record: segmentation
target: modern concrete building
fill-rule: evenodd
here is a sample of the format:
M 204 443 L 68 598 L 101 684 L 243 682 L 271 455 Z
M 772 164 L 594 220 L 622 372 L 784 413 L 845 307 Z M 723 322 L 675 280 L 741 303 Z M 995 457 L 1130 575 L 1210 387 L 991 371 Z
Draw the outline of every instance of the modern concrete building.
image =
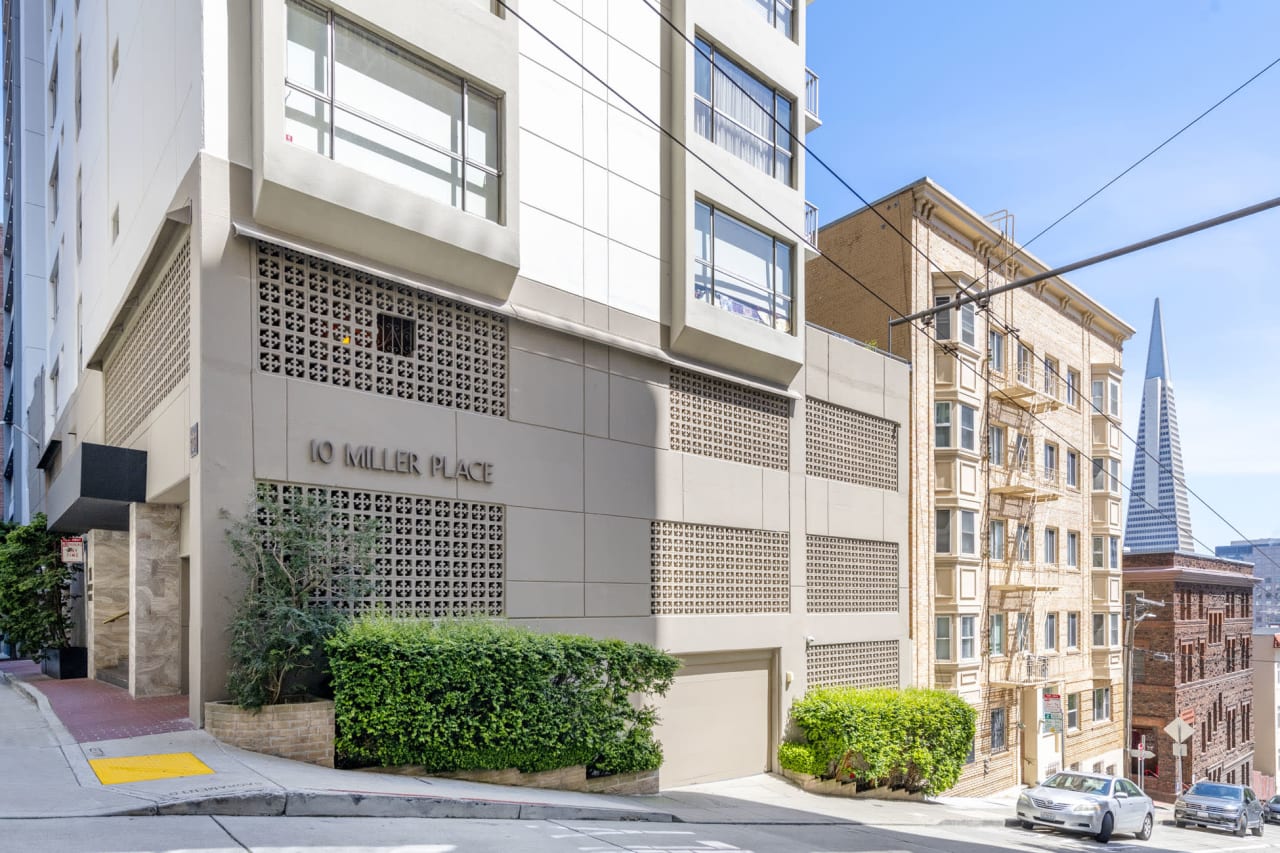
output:
M 1159 299 L 1154 305 L 1143 392 L 1143 397 L 1123 545 L 1127 552 L 1167 553 L 1177 551 L 1192 553 L 1196 550 L 1191 527 L 1187 488 L 1185 480 L 1173 389 L 1171 384 Z
M 1280 633 L 1274 630 L 1264 631 L 1255 629 L 1252 639 L 1253 649 L 1251 661 L 1253 681 L 1253 699 L 1260 715 L 1255 722 L 1253 771 L 1272 778 L 1273 788 L 1275 778 L 1280 771 Z
M 1179 716 L 1193 727 L 1181 773 L 1184 783 L 1200 778 L 1250 785 L 1254 758 L 1252 597 L 1255 582 L 1250 564 L 1187 552 L 1125 554 L 1124 589 L 1165 605 L 1153 608 L 1134 628 L 1132 738 L 1136 744 L 1142 737 L 1156 756 L 1145 765 L 1145 789 L 1154 797 L 1170 801 L 1176 796 L 1173 741 L 1163 729 Z
M 1122 750 L 1120 410 L 1121 348 L 1134 330 L 1068 281 L 1056 278 L 936 314 L 931 323 L 886 330 L 890 318 L 949 303 L 960 295 L 956 282 L 979 291 L 1048 269 L 1015 245 L 1008 220 L 990 223 L 929 179 L 922 179 L 820 229 L 822 252 L 857 277 L 860 287 L 824 259 L 808 262 L 806 311 L 815 322 L 858 339 L 875 339 L 911 362 L 910 515 L 911 626 L 917 684 L 954 690 L 978 708 L 978 734 L 972 760 L 954 791 L 974 795 L 1044 778 L 1059 768 L 1110 771 L 1121 767 Z M 1062 719 L 1046 718 L 1060 702 Z M 1082 396 L 1091 390 L 1097 410 Z
M 1254 597 L 1254 625 L 1260 632 L 1273 627 L 1280 629 L 1280 539 L 1235 540 L 1229 545 L 1215 547 L 1216 556 L 1232 560 L 1246 561 L 1254 564 L 1254 575 L 1260 579 Z
M 5 0 L 3 7 L 4 45 L 4 90 L 5 212 L 3 242 L 4 277 L 3 478 L 4 494 L 3 519 L 26 522 L 42 498 L 43 479 L 33 475 L 46 434 L 44 391 L 49 381 L 45 371 L 47 338 L 47 299 L 56 299 L 61 280 L 61 223 L 54 222 L 63 184 L 59 150 L 46 117 L 62 87 L 49 85 L 50 75 L 57 80 L 57 69 L 48 67 L 45 50 L 52 35 L 47 25 L 44 6 L 40 3 Z
M 666 6 L 688 43 L 641 0 L 583 4 L 521 0 L 518 17 L 488 0 L 420 3 L 397 0 L 179 2 L 126 5 L 29 0 L 20 7 L 40 22 L 30 49 L 64 72 L 37 85 L 59 96 L 24 120 L 52 128 L 63 198 L 47 234 L 62 256 L 59 298 L 48 327 L 48 420 L 41 455 L 52 525 L 88 536 L 88 642 L 96 675 L 119 678 L 137 695 L 188 692 L 193 720 L 224 691 L 227 617 L 242 587 L 223 540 L 229 514 L 240 513 L 256 486 L 312 488 L 355 516 L 381 518 L 385 528 L 373 601 L 404 615 L 491 614 L 542 628 L 651 641 L 686 661 L 663 708 L 664 786 L 772 768 L 790 700 L 815 684 L 900 684 L 911 680 L 906 608 L 908 365 L 805 322 L 804 157 L 790 135 L 817 125 L 814 78 L 804 68 L 804 4 L 739 0 Z M 673 144 L 622 99 L 672 132 Z

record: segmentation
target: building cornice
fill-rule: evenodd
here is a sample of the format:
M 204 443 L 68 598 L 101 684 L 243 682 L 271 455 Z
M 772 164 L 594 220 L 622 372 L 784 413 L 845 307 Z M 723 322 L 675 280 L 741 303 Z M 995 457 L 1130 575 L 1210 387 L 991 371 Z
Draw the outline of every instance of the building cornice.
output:
M 1163 582 L 1193 582 L 1252 588 L 1260 579 L 1250 575 L 1245 575 L 1233 572 L 1217 571 L 1190 567 L 1176 566 L 1172 567 L 1123 569 L 1123 578 L 1126 585 L 1136 586 L 1144 581 Z

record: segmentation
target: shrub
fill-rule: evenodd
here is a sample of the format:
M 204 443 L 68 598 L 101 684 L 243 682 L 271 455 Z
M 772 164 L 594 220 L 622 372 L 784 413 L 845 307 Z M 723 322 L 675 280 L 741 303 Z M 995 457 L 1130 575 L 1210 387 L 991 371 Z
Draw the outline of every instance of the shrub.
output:
M 857 783 L 862 788 L 889 786 L 936 795 L 956 784 L 974 739 L 976 711 L 957 695 L 938 690 L 877 688 L 873 689 L 828 688 L 812 690 L 792 705 L 792 719 L 805 736 L 804 744 L 782 744 L 778 760 L 785 769 Z
M 517 768 L 529 772 L 583 764 L 594 774 L 655 770 L 662 762 L 661 746 L 653 739 L 654 711 L 632 697 L 667 692 L 679 664 L 675 658 L 648 645 L 574 635 L 541 634 L 503 623 L 478 619 L 435 622 L 368 616 L 343 627 L 327 644 L 335 696 L 337 735 L 335 747 L 344 763 L 368 765 L 420 765 L 432 771 Z
M 231 524 L 226 535 L 235 563 L 247 574 L 248 585 L 230 624 L 231 637 L 227 686 L 233 702 L 250 709 L 284 701 L 289 694 L 307 691 L 302 676 L 323 666 L 323 643 L 346 618 L 330 602 L 352 595 L 372 571 L 377 530 L 372 521 L 350 528 L 322 498 L 295 488 L 260 487 L 244 516 Z
M 0 544 L 0 634 L 33 660 L 41 660 L 44 650 L 64 648 L 69 645 L 72 625 L 67 606 L 73 570 L 60 560 L 60 536 L 46 529 L 46 516 L 37 513 L 29 524 L 2 528 L 3 540 Z

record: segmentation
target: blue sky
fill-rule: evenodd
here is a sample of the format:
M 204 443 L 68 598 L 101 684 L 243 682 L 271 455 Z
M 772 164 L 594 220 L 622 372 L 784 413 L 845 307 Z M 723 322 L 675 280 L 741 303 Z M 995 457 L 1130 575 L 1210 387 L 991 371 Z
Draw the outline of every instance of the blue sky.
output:
M 1007 208 L 1016 215 L 1016 237 L 1027 240 L 1280 55 L 1280 2 L 1265 0 L 1079 2 L 873 3 L 862 0 L 819 0 L 808 6 L 808 64 L 820 77 L 822 127 L 807 137 L 809 147 L 871 201 L 926 174 L 981 214 Z M 1153 300 L 1160 297 L 1188 485 L 1249 538 L 1280 536 L 1280 454 L 1273 451 L 1280 408 L 1275 366 L 1280 335 L 1280 210 L 1276 210 L 1068 275 L 1069 279 L 1138 330 L 1125 349 L 1125 430 L 1135 438 Z M 1030 247 L 1050 267 L 1064 264 L 1280 195 L 1280 66 L 1276 66 Z M 858 200 L 811 162 L 806 191 L 825 223 L 860 206 Z M 1190 509 L 1199 551 L 1239 536 L 1193 496 Z M 1127 476 L 1135 449 L 1125 449 Z

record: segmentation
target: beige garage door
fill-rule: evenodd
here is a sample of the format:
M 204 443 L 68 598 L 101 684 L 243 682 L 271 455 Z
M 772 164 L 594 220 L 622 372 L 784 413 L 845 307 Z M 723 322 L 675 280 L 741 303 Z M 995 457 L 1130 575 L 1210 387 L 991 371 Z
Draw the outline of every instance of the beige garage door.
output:
M 771 725 L 771 651 L 745 654 L 695 655 L 683 657 L 684 665 L 660 708 L 661 721 L 656 733 L 664 748 L 664 762 L 660 774 L 660 785 L 664 788 L 763 773 L 768 769 Z

